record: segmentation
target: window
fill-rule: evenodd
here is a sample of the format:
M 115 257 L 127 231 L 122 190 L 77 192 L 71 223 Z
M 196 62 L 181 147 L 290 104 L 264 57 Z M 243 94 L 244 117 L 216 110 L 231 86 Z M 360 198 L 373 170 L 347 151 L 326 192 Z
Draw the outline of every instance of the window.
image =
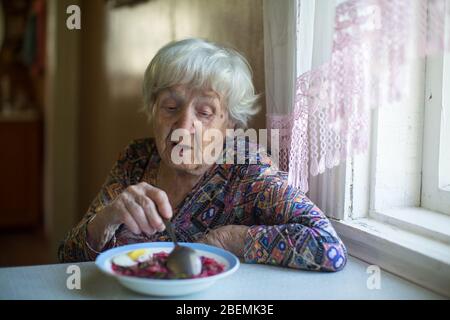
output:
M 446 295 L 450 294 L 450 206 L 448 195 L 450 190 L 450 58 L 437 55 L 427 59 L 417 57 L 408 60 L 409 70 L 404 75 L 403 85 L 410 90 L 397 104 L 379 106 L 371 111 L 369 148 L 367 152 L 357 155 L 317 176 L 309 176 L 309 196 L 327 215 L 347 247 L 349 254 L 426 287 Z M 296 37 L 297 76 L 318 67 L 329 61 L 328 50 L 333 39 L 334 12 L 342 0 L 326 1 L 297 0 L 296 4 L 301 2 Z M 410 1 L 419 10 L 424 1 Z M 417 43 L 412 43 L 410 52 L 417 52 Z M 426 15 L 425 11 L 418 11 L 420 20 Z M 417 32 L 424 25 L 417 21 Z M 270 79 L 270 72 L 265 76 Z M 286 50 L 292 47 L 285 45 Z
M 448 48 L 444 55 L 442 52 L 421 59 L 417 57 L 410 61 L 404 84 L 409 90 L 409 95 L 396 104 L 383 106 L 372 111 L 371 118 L 371 138 L 368 152 L 354 157 L 347 162 L 344 168 L 340 167 L 318 178 L 319 182 L 338 186 L 333 192 L 344 190 L 343 205 L 338 201 L 318 202 L 327 204 L 327 208 L 337 208 L 334 225 L 352 255 L 446 295 L 450 294 L 450 55 Z M 446 31 L 449 32 L 450 21 L 446 21 Z
M 408 64 L 408 71 L 405 78 L 409 94 L 398 103 L 373 110 L 371 122 L 371 144 L 369 154 L 356 156 L 347 165 L 347 197 L 346 214 L 341 217 L 359 218 L 368 217 L 378 218 L 386 212 L 402 208 L 423 208 L 422 213 L 430 211 L 450 215 L 450 52 L 440 52 L 425 58 L 414 57 Z

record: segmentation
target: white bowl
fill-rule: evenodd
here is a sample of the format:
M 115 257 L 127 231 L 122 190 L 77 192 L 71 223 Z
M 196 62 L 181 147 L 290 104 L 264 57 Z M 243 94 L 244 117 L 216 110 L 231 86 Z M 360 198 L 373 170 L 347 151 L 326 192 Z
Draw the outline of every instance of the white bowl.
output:
M 99 255 L 95 262 L 101 271 L 115 278 L 124 286 L 132 290 L 140 293 L 149 295 L 169 297 L 185 295 L 195 293 L 203 290 L 211 286 L 218 280 L 227 277 L 236 271 L 239 267 L 240 263 L 238 258 L 231 253 L 222 249 L 204 244 L 194 243 L 179 243 L 194 249 L 202 256 L 212 258 L 225 266 L 224 271 L 218 274 L 209 277 L 190 279 L 152 279 L 129 276 L 125 276 L 115 273 L 112 269 L 112 265 L 111 261 L 116 255 L 124 254 L 137 249 L 147 249 L 149 253 L 166 252 L 170 252 L 174 246 L 172 242 L 153 242 L 151 243 L 142 243 L 123 246 L 108 250 Z

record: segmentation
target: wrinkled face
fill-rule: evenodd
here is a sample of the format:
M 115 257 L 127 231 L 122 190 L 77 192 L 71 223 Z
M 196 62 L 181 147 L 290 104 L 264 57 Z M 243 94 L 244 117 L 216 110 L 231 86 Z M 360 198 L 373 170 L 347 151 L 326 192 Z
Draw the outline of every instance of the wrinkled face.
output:
M 197 161 L 201 158 L 197 152 L 211 150 L 211 146 L 215 145 L 221 148 L 224 140 L 213 139 L 208 133 L 215 132 L 215 137 L 219 131 L 224 138 L 227 128 L 233 128 L 233 124 L 229 119 L 227 108 L 224 104 L 220 95 L 211 90 L 205 90 L 191 89 L 183 84 L 162 90 L 158 95 L 154 107 L 153 125 L 157 149 L 162 161 L 170 167 L 192 174 L 203 174 L 211 164 L 204 161 Z M 190 160 L 179 163 L 173 156 Z M 179 134 L 184 133 L 182 138 Z

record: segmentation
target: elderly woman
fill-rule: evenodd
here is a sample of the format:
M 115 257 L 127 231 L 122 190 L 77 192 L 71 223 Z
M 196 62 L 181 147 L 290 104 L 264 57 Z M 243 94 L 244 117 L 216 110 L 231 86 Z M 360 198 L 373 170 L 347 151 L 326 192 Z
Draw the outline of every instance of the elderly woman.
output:
M 228 129 L 245 128 L 248 120 L 257 110 L 251 71 L 248 62 L 236 51 L 199 39 L 189 39 L 171 43 L 160 49 L 146 70 L 143 90 L 146 110 L 150 116 L 155 138 L 133 141 L 120 156 L 99 193 L 81 221 L 68 235 L 58 252 L 61 262 L 93 260 L 101 252 L 110 248 L 137 242 L 170 241 L 162 219 L 171 219 L 179 241 L 207 243 L 231 251 L 248 263 L 262 263 L 309 270 L 336 271 L 343 269 L 347 259 L 347 250 L 323 212 L 300 191 L 288 185 L 286 172 L 279 172 L 268 156 L 258 155 L 253 163 L 247 161 L 243 164 L 188 162 L 175 161 L 173 155 L 180 155 L 192 149 L 171 136 L 177 129 L 184 129 L 194 140 L 200 124 L 204 131 L 214 129 L 226 136 Z M 205 146 L 206 139 L 199 143 Z M 246 151 L 247 160 L 251 155 Z

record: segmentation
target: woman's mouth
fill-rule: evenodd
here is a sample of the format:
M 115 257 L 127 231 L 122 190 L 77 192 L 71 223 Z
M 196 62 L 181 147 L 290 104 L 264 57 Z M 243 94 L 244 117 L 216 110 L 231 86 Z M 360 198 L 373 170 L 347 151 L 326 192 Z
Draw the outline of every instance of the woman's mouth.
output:
M 192 150 L 192 147 L 188 145 L 181 144 L 178 142 L 170 142 L 170 151 L 171 149 L 171 152 L 176 145 L 179 151 L 178 150 L 178 154 L 181 158 L 182 157 L 185 151 Z

